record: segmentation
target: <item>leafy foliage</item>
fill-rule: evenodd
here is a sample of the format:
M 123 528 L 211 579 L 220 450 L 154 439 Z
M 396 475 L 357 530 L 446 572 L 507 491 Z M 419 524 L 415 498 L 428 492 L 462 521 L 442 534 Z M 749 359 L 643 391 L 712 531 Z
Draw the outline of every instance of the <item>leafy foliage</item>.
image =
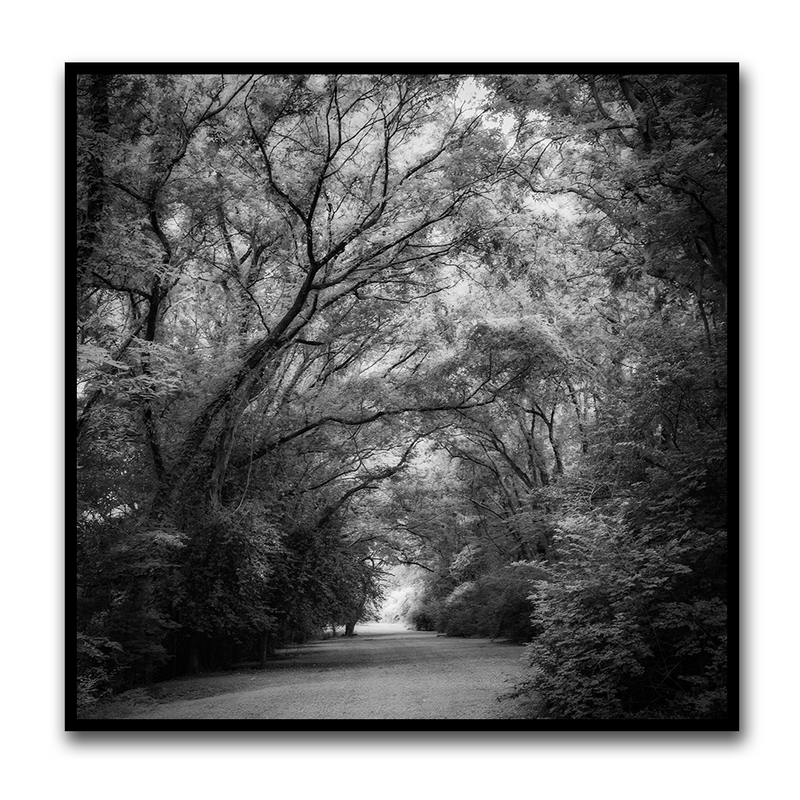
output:
M 83 707 L 114 691 L 189 671 L 262 661 L 278 646 L 377 614 L 394 573 L 389 615 L 419 629 L 529 642 L 530 674 L 519 690 L 537 692 L 547 716 L 565 718 L 718 718 L 725 715 L 727 568 L 727 94 L 726 75 L 78 75 L 77 290 L 78 630 L 79 698 Z
M 520 643 L 530 641 L 534 631 L 532 620 L 532 605 L 529 598 L 532 590 L 532 581 L 546 573 L 539 565 L 526 562 L 517 562 L 481 575 L 476 580 L 459 584 L 445 599 L 439 611 L 438 629 L 451 636 L 472 636 L 498 638 Z
M 79 632 L 77 636 L 77 703 L 79 711 L 85 712 L 95 705 L 97 701 L 112 691 L 114 686 L 114 678 L 121 668 L 116 658 L 121 649 L 121 645 L 104 637 L 87 635 Z
M 631 536 L 618 521 L 588 515 L 572 518 L 558 542 L 564 559 L 554 566 L 554 581 L 536 583 L 534 621 L 537 634 L 527 651 L 532 673 L 523 690 L 541 693 L 546 702 L 546 718 L 593 719 L 639 718 L 650 719 L 724 718 L 726 707 L 726 605 L 722 599 L 704 593 L 698 567 L 720 545 L 719 537 L 705 537 L 701 532 L 690 530 L 677 539 L 667 541 Z

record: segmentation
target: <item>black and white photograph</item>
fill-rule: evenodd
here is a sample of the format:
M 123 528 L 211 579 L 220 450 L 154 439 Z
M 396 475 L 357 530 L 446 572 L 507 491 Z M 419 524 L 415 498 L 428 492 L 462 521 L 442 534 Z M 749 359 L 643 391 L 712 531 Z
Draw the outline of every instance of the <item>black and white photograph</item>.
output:
M 414 721 L 425 730 L 739 730 L 737 512 L 728 520 L 728 317 L 738 305 L 736 230 L 738 190 L 728 182 L 729 146 L 738 162 L 738 63 L 731 63 L 517 64 L 182 64 L 66 63 L 66 260 L 76 263 L 77 410 L 76 533 L 67 532 L 67 729 L 72 730 L 396 730 Z

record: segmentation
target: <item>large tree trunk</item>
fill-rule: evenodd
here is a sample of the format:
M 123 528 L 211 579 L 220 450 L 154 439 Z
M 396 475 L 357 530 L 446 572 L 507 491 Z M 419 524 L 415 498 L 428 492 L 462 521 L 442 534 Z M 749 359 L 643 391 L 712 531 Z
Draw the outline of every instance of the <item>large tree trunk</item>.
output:
M 653 148 L 655 140 L 652 121 L 653 111 L 651 105 L 647 100 L 647 96 L 641 87 L 637 87 L 627 77 L 623 77 L 619 79 L 620 87 L 631 109 L 636 117 L 638 130 L 645 150 L 649 153 Z

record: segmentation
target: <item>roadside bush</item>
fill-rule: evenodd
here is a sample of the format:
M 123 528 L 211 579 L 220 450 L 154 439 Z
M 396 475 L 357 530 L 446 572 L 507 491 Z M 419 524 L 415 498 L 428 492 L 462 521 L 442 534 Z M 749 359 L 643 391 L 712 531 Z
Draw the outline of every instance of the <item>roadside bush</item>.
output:
M 549 581 L 549 573 L 540 563 L 520 561 L 491 572 L 482 578 L 486 594 L 486 604 L 484 608 L 484 631 L 492 630 L 489 634 L 494 638 L 502 638 L 514 642 L 521 643 L 530 641 L 535 632 L 532 614 L 535 598 L 533 594 L 533 581 Z
M 255 644 L 275 626 L 275 618 L 270 595 L 271 579 L 281 548 L 279 533 L 257 513 L 261 509 L 245 507 L 241 512 L 222 510 L 193 522 L 181 565 L 180 577 L 174 599 L 174 617 L 180 626 L 176 647 L 176 657 L 182 672 L 184 665 L 189 673 L 205 669 L 229 668 L 238 655 L 249 654 Z
M 418 631 L 432 631 L 437 630 L 437 622 L 441 613 L 440 602 L 431 598 L 423 597 L 417 597 L 412 603 L 406 615 L 406 621 L 409 626 Z
M 481 627 L 478 610 L 481 605 L 484 595 L 483 587 L 476 581 L 468 581 L 457 586 L 447 597 L 444 601 L 441 608 L 438 629 L 450 636 L 477 636 Z
M 122 668 L 118 658 L 123 652 L 120 644 L 101 636 L 89 636 L 80 632 L 77 635 L 77 704 L 79 713 L 86 712 L 101 699 L 113 691 L 115 678 Z
M 451 636 L 475 636 L 507 639 L 516 642 L 528 642 L 533 634 L 532 611 L 532 581 L 546 579 L 548 574 L 538 563 L 517 562 L 494 570 L 471 581 L 462 583 L 451 592 L 442 605 L 439 616 L 439 630 Z
M 718 548 L 718 536 L 692 530 L 667 542 L 634 536 L 617 521 L 587 516 L 570 520 L 557 543 L 563 557 L 550 582 L 537 582 L 533 621 L 538 632 L 526 652 L 531 672 L 522 690 L 539 693 L 546 706 L 546 718 L 589 719 L 637 718 L 648 719 L 721 718 L 726 714 L 726 604 L 718 597 L 703 597 L 707 584 L 698 565 L 704 564 L 710 549 Z
M 176 531 L 165 529 L 139 529 L 125 517 L 105 519 L 83 517 L 78 523 L 78 589 L 79 671 L 85 670 L 85 690 L 95 694 L 110 685 L 115 691 L 155 679 L 168 658 L 164 644 L 166 636 L 176 627 L 168 609 L 176 591 L 175 573 L 185 541 Z

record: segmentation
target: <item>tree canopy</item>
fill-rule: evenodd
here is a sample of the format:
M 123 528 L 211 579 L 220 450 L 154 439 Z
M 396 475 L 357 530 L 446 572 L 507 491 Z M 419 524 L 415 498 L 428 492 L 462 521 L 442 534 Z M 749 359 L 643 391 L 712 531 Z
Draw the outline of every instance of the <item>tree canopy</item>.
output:
M 702 74 L 74 74 L 77 115 L 77 506 L 79 703 L 87 707 L 104 693 L 183 673 L 266 659 L 277 646 L 376 614 L 390 591 L 390 612 L 418 628 L 527 641 L 530 670 L 519 690 L 539 696 L 541 717 L 720 718 L 727 713 L 727 104 L 730 69 Z

